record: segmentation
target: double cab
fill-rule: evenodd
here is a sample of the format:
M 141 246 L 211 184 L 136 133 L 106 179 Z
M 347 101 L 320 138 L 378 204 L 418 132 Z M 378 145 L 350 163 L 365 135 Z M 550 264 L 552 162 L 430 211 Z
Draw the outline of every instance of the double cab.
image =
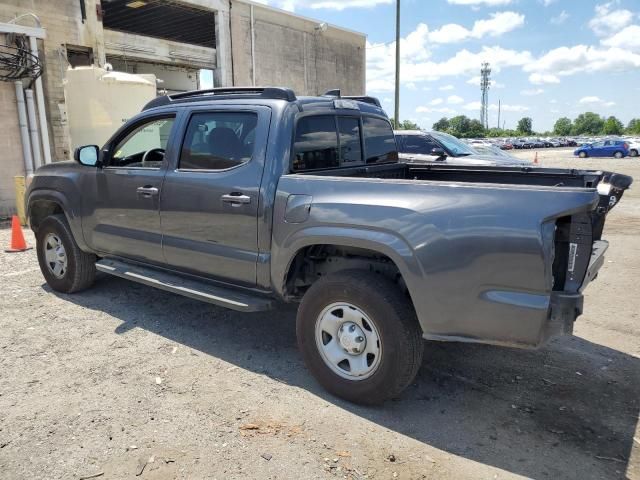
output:
M 28 219 L 36 236 L 39 265 L 46 281 L 57 292 L 74 293 L 90 287 L 98 271 L 235 310 L 253 312 L 277 308 L 283 302 L 299 302 L 296 324 L 298 343 L 307 368 L 328 391 L 354 402 L 377 403 L 399 395 L 418 373 L 426 340 L 473 342 L 532 348 L 541 346 L 554 335 L 569 334 L 583 307 L 583 290 L 601 268 L 608 243 L 601 238 L 606 216 L 632 182 L 630 177 L 609 172 L 510 166 L 415 164 L 400 163 L 392 125 L 376 99 L 369 97 L 342 97 L 337 90 L 323 96 L 299 97 L 288 88 L 216 88 L 157 97 L 102 145 L 77 148 L 74 161 L 52 163 L 37 170 L 27 193 Z

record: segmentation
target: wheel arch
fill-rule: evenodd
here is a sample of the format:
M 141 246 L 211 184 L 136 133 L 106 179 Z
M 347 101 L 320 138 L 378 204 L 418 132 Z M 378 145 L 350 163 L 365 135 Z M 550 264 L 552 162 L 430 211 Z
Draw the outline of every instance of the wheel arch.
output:
M 345 257 L 345 261 L 338 265 L 326 267 L 331 271 L 336 271 L 357 268 L 366 268 L 370 265 L 369 269 L 388 276 L 396 275 L 399 283 L 407 292 L 411 300 L 418 293 L 416 289 L 420 279 L 424 274 L 413 250 L 405 240 L 393 233 L 341 227 L 312 227 L 296 233 L 284 244 L 275 248 L 272 264 L 272 285 L 278 295 L 289 301 L 298 299 L 300 295 L 294 288 L 294 282 L 304 266 L 305 261 L 309 259 L 309 255 L 320 250 L 336 251 L 338 257 Z M 333 254 L 326 256 L 334 258 Z M 307 287 L 314 283 L 310 282 Z
M 51 215 L 60 214 L 64 215 L 78 245 L 83 250 L 89 250 L 84 240 L 81 225 L 81 220 L 77 212 L 73 209 L 65 195 L 57 191 L 51 190 L 38 189 L 30 192 L 26 203 L 27 209 L 26 214 L 30 228 L 37 233 L 40 224 L 46 218 Z

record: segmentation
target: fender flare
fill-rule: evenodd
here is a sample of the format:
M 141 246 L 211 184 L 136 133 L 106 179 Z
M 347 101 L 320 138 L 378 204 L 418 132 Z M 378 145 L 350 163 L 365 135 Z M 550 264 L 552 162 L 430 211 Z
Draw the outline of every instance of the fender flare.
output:
M 76 242 L 82 251 L 88 251 L 92 250 L 86 244 L 82 230 L 80 212 L 74 209 L 72 204 L 64 194 L 58 191 L 49 189 L 36 189 L 29 192 L 26 202 L 26 215 L 30 224 L 31 215 L 31 211 L 33 204 L 41 200 L 53 202 L 60 206 L 65 216 L 73 234 Z
M 409 244 L 399 235 L 389 232 L 377 230 L 348 227 L 335 227 L 317 226 L 298 230 L 284 240 L 281 245 L 274 245 L 272 256 L 271 282 L 274 289 L 279 296 L 283 297 L 286 279 L 293 260 L 300 250 L 313 245 L 330 245 L 362 248 L 378 252 L 386 256 L 392 260 L 400 272 L 413 299 L 419 293 L 416 288 L 424 274 L 422 267 Z

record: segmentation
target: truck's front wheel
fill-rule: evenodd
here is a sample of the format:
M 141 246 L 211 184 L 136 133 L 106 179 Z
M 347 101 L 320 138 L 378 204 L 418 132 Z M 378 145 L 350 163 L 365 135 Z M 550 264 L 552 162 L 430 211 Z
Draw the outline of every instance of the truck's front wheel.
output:
M 357 270 L 351 270 L 328 275 L 315 282 L 304 296 L 297 314 L 297 332 L 298 344 L 308 368 L 320 383 L 330 392 L 349 401 L 365 404 L 377 404 L 399 395 L 414 378 L 421 364 L 423 349 L 421 330 L 410 300 L 400 290 L 397 285 L 378 274 Z
M 72 233 L 64 215 L 59 214 L 46 217 L 39 226 L 36 234 L 37 254 L 41 271 L 48 285 L 54 290 L 64 293 L 71 293 L 85 289 L 92 285 L 96 272 L 95 266 L 96 256 L 81 251 L 73 237 Z

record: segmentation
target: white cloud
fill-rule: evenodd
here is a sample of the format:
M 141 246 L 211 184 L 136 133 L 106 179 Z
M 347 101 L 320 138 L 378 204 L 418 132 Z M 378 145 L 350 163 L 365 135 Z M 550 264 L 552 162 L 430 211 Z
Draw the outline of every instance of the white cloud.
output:
M 417 88 L 416 84 L 412 82 L 409 82 L 405 85 L 407 89 L 412 90 L 417 90 Z
M 441 113 L 450 115 L 456 113 L 456 111 L 450 108 L 446 107 L 442 107 L 436 108 L 428 106 L 418 106 L 416 109 L 416 113 L 431 113 L 433 112 L 437 113 Z
M 270 5 L 289 11 L 295 11 L 296 7 L 301 6 L 313 9 L 325 9 L 341 11 L 350 8 L 371 8 L 381 4 L 393 4 L 395 0 L 322 0 L 318 1 L 298 0 L 255 0 L 259 3 Z
M 434 106 L 439 105 L 445 102 L 444 101 L 442 98 L 434 98 L 430 103 L 430 105 Z
M 507 5 L 513 2 L 510 0 L 447 0 L 449 4 L 459 5 L 476 6 L 494 6 Z
M 430 60 L 430 52 L 427 47 L 429 33 L 426 24 L 419 24 L 414 31 L 401 40 L 401 78 L 403 84 L 438 80 L 447 77 L 468 76 L 476 73 L 483 62 L 489 62 L 494 72 L 499 72 L 502 67 L 521 67 L 533 61 L 533 57 L 529 51 L 521 51 L 503 48 L 498 46 L 488 47 L 482 47 L 479 51 L 473 52 L 466 49 L 460 50 L 453 56 L 445 60 L 437 62 Z M 367 43 L 367 92 L 383 92 L 393 90 L 395 71 L 395 42 L 373 44 Z
M 550 19 L 550 23 L 556 25 L 561 25 L 565 23 L 566 21 L 570 16 L 565 10 L 562 10 L 562 12 L 556 16 L 555 16 Z
M 615 105 L 615 102 L 610 101 L 606 101 L 596 96 L 588 96 L 581 98 L 578 102 L 579 104 L 588 105 L 596 105 L 609 107 Z
M 556 2 L 558 0 L 541 0 L 544 6 L 547 7 L 552 4 Z
M 540 88 L 537 89 L 528 89 L 522 90 L 521 89 L 520 94 L 526 96 L 535 96 L 544 93 L 544 90 Z
M 537 59 L 523 66 L 524 72 L 531 72 L 529 79 L 533 84 L 552 83 L 559 83 L 559 76 L 566 76 L 581 73 L 589 73 L 603 71 L 607 72 L 632 70 L 640 67 L 640 55 L 620 48 L 601 48 L 584 45 L 577 45 L 572 47 L 559 47 L 548 52 Z
M 626 48 L 635 51 L 640 51 L 640 25 L 630 25 L 610 37 L 601 40 L 602 44 L 609 47 Z
M 450 104 L 454 105 L 455 104 L 459 104 L 464 103 L 464 99 L 461 97 L 456 95 L 452 95 L 447 98 L 447 103 Z
M 450 84 L 449 84 L 447 85 L 446 85 L 439 87 L 439 90 L 443 91 L 447 91 L 454 90 L 454 86 Z
M 547 84 L 560 83 L 560 79 L 556 76 L 552 74 L 532 73 L 529 77 L 529 81 L 533 84 L 539 85 L 542 84 Z
M 595 10 L 595 15 L 589 22 L 589 26 L 598 36 L 606 36 L 619 31 L 628 25 L 633 21 L 634 14 L 630 10 L 622 9 L 612 10 L 612 8 L 618 2 L 612 1 L 607 3 L 596 5 Z
M 468 29 L 458 24 L 447 24 L 429 33 L 428 37 L 431 42 L 441 44 L 455 43 L 472 38 L 479 39 L 486 37 L 496 37 L 520 27 L 524 24 L 525 16 L 516 12 L 508 11 L 503 12 L 492 13 L 488 19 L 482 19 L 475 21 L 471 29 Z

